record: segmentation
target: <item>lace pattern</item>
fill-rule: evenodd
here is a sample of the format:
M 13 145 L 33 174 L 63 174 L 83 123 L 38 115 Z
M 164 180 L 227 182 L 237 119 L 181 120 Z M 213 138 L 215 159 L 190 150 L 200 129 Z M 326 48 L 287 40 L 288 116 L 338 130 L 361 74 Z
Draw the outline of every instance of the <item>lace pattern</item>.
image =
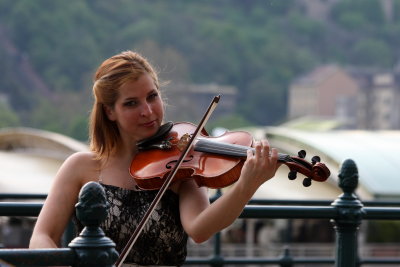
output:
M 158 205 L 150 217 L 142 232 L 125 261 L 125 262 L 134 263 L 141 265 L 162 265 L 179 266 L 183 264 L 186 258 L 187 252 L 186 246 L 188 237 L 181 224 L 179 213 L 179 196 L 173 192 L 168 190 L 162 198 Z M 147 211 L 157 192 L 158 191 L 136 191 L 100 183 L 105 190 L 107 199 L 110 204 L 109 212 L 106 219 L 101 225 L 106 235 L 112 239 L 116 244 L 116 250 L 121 253 L 141 219 Z

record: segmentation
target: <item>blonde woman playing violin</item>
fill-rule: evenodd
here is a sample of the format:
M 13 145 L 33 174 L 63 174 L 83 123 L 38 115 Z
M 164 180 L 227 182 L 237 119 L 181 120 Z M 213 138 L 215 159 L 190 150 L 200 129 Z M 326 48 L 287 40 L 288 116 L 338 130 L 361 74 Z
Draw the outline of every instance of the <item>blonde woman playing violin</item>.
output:
M 89 129 L 91 152 L 79 152 L 72 155 L 64 162 L 57 174 L 37 221 L 30 242 L 30 248 L 54 248 L 59 246 L 61 237 L 69 220 L 74 216 L 74 209 L 81 186 L 90 181 L 98 181 L 105 190 L 110 206 L 106 220 L 101 225 L 107 236 L 115 242 L 117 251 L 121 252 L 141 218 L 154 198 L 156 191 L 139 190 L 128 172 L 131 162 L 137 152 L 137 142 L 150 137 L 156 133 L 164 119 L 164 105 L 161 97 L 158 78 L 156 73 L 146 59 L 137 53 L 130 51 L 125 51 L 106 60 L 100 65 L 95 75 L 93 87 L 94 103 L 91 113 Z M 200 187 L 191 179 L 173 183 L 161 200 L 125 261 L 127 266 L 135 265 L 157 265 L 178 266 L 184 263 L 186 256 L 186 245 L 188 236 L 198 243 L 203 242 L 232 223 L 240 214 L 246 204 L 260 186 L 274 175 L 278 166 L 277 162 L 278 154 L 276 149 L 270 149 L 268 142 L 263 140 L 255 143 L 255 153 L 249 151 L 238 181 L 218 200 L 210 204 L 206 188 Z

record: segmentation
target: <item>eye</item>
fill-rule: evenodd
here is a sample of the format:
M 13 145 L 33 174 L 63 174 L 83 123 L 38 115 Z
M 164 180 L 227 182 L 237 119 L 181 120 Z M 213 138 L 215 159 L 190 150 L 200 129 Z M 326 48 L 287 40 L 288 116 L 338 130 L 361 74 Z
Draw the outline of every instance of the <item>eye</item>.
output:
M 133 100 L 131 100 L 124 102 L 124 104 L 122 105 L 130 107 L 132 106 L 136 106 L 138 104 L 137 101 Z
M 149 100 L 153 100 L 157 98 L 158 98 L 159 95 L 158 92 L 153 92 L 155 93 L 150 94 L 148 97 Z

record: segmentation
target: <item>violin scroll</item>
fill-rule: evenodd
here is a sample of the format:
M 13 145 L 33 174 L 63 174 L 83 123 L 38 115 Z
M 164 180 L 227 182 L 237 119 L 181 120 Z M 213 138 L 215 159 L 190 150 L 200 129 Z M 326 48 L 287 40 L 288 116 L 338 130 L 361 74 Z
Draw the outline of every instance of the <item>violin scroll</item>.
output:
M 297 178 L 297 173 L 299 172 L 306 176 L 303 181 L 303 186 L 307 187 L 311 185 L 312 180 L 322 182 L 328 179 L 330 175 L 330 171 L 325 164 L 320 162 L 320 156 L 314 156 L 310 162 L 305 161 L 306 151 L 302 150 L 298 152 L 298 157 L 287 157 L 281 160 L 284 164 L 288 166 L 290 170 L 288 176 L 289 180 L 293 180 Z

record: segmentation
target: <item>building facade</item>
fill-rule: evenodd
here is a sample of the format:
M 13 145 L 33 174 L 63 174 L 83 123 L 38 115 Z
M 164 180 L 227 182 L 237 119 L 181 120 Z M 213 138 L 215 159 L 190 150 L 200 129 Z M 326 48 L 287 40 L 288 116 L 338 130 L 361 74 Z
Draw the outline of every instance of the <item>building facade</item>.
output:
M 396 71 L 391 71 L 371 70 L 355 68 L 344 68 L 334 65 L 321 66 L 309 73 L 296 79 L 291 85 L 289 89 L 288 110 L 288 119 L 291 120 L 301 117 L 309 117 L 331 119 L 337 120 L 340 124 L 341 128 L 350 129 L 384 130 L 395 129 L 400 129 L 400 72 Z
M 356 118 L 356 108 L 355 104 L 359 89 L 359 85 L 356 80 L 343 69 L 335 65 L 325 65 L 317 68 L 310 73 L 299 78 L 294 81 L 289 88 L 288 111 L 288 115 L 289 119 L 293 119 L 303 117 L 335 118 L 339 120 L 347 127 L 354 127 Z
M 353 74 L 357 79 L 360 85 L 360 92 L 358 96 L 357 129 L 381 130 L 400 129 L 400 78 L 399 73 L 394 72 L 372 71 L 358 71 Z

